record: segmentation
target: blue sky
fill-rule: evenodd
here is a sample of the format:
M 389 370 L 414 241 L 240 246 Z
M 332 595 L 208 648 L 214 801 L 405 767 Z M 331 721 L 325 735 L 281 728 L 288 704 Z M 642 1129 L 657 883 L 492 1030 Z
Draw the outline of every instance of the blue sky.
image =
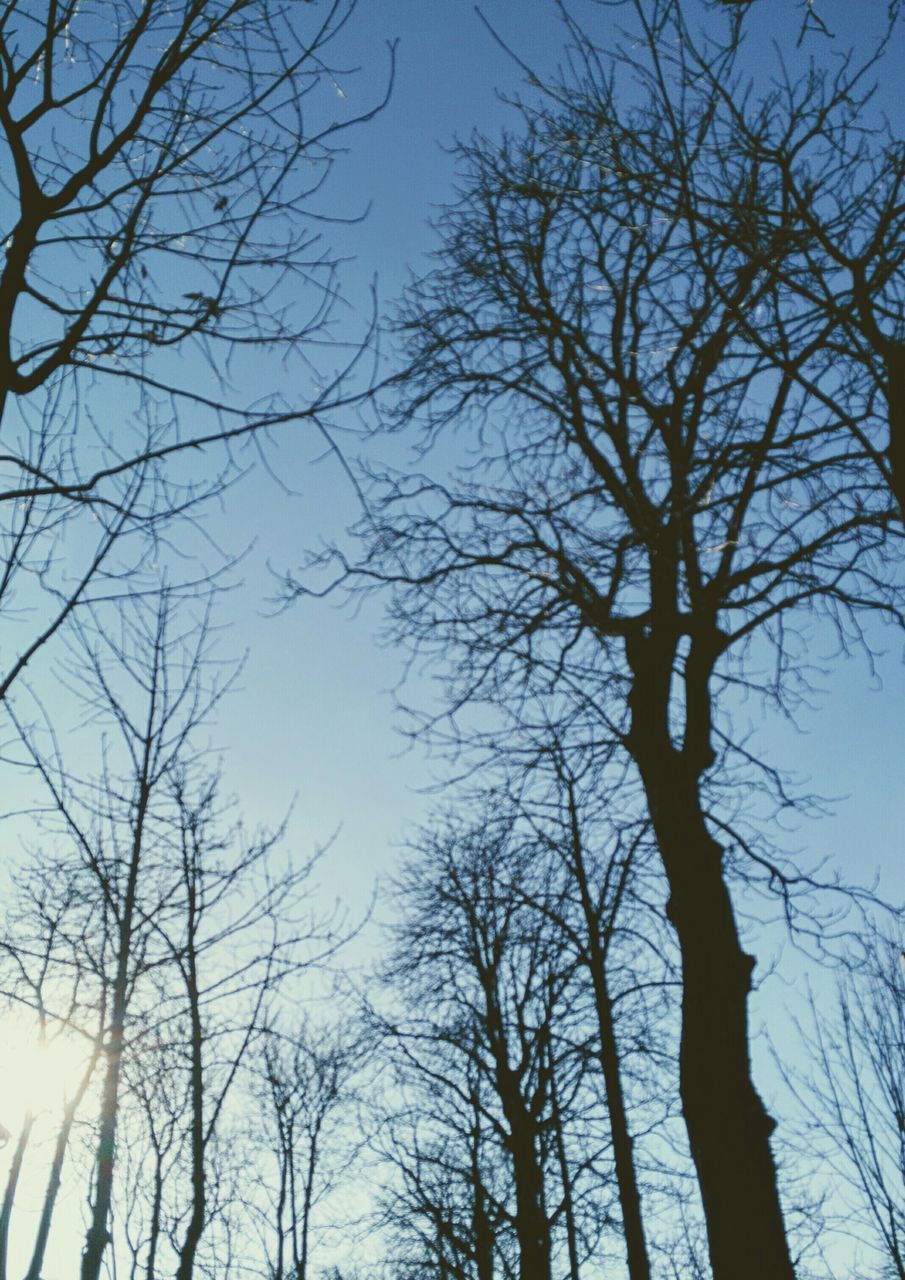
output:
M 215 737 L 227 747 L 228 778 L 252 816 L 275 819 L 297 794 L 291 837 L 307 848 L 339 833 L 321 876 L 327 889 L 362 902 L 375 876 L 393 865 L 392 847 L 427 809 L 419 790 L 441 771 L 395 734 L 392 689 L 402 673 L 400 654 L 376 647 L 381 605 L 368 605 L 357 617 L 327 602 L 303 601 L 278 617 L 266 617 L 275 585 L 266 568 L 291 569 L 322 539 L 338 538 L 357 510 L 353 492 L 338 467 L 329 458 L 311 465 L 323 446 L 306 431 L 280 442 L 272 456 L 276 471 L 302 495 L 286 496 L 262 473 L 228 495 L 226 521 L 214 523 L 234 547 L 255 536 L 242 591 L 226 603 L 236 651 L 251 650 L 241 690 L 224 708 Z M 384 85 L 388 59 L 385 42 L 398 37 L 396 84 L 386 111 L 352 135 L 322 198 L 323 208 L 357 216 L 370 201 L 370 214 L 360 225 L 324 228 L 324 241 L 351 259 L 343 268 L 345 302 L 337 312 L 336 336 L 352 343 L 365 328 L 373 281 L 383 305 L 397 297 L 411 270 L 422 271 L 437 245 L 429 220 L 452 193 L 454 163 L 445 146 L 476 128 L 492 135 L 518 118 L 499 98 L 522 88 L 521 71 L 492 38 L 471 3 L 383 0 L 359 6 L 336 58 L 336 111 L 359 111 L 372 103 Z M 811 654 L 828 668 L 812 710 L 803 711 L 797 727 L 752 715 L 769 755 L 836 802 L 832 817 L 803 823 L 794 842 L 808 852 L 837 858 L 849 875 L 869 880 L 880 867 L 888 893 L 902 893 L 901 831 L 905 828 L 902 641 L 898 636 L 878 637 L 880 679 L 873 679 L 862 659 L 838 660 L 833 637 L 817 629 L 811 638 Z M 482 10 L 519 56 L 543 73 L 555 70 L 564 35 L 551 0 L 488 0 Z M 794 64 L 801 6 L 791 0 L 755 0 L 764 21 L 753 32 L 751 64 L 765 85 L 778 47 Z M 819 8 L 839 42 L 878 28 L 886 5 L 881 0 L 859 4 L 856 30 L 851 5 L 825 0 Z M 613 15 L 586 0 L 574 12 L 592 21 L 603 42 Z M 351 455 L 360 448 L 351 418 L 338 438 Z M 426 679 L 415 677 L 405 695 L 423 701 L 431 697 Z M 822 58 L 832 45 L 814 39 L 804 47 Z
M 268 457 L 274 469 L 299 496 L 287 494 L 261 470 L 227 495 L 223 512 L 210 520 L 211 532 L 232 552 L 254 543 L 240 571 L 243 585 L 221 603 L 229 629 L 221 642 L 221 654 L 250 654 L 237 691 L 222 708 L 210 738 L 224 756 L 227 781 L 249 821 L 277 822 L 295 799 L 288 840 L 304 853 L 337 837 L 318 874 L 325 895 L 341 897 L 353 913 L 363 910 L 377 878 L 393 870 L 394 850 L 433 803 L 422 791 L 444 768 L 397 735 L 392 690 L 403 674 L 401 654 L 376 645 L 382 605 L 376 600 L 356 614 L 327 602 L 303 601 L 280 613 L 270 603 L 277 585 L 269 570 L 293 569 L 318 542 L 340 537 L 357 510 L 355 496 L 340 468 L 329 458 L 315 463 L 324 446 L 305 427 L 276 441 Z M 383 305 L 397 297 L 411 270 L 422 271 L 437 245 L 429 220 L 453 193 L 454 163 L 444 146 L 475 128 L 492 135 L 518 118 L 499 98 L 522 88 L 521 71 L 492 38 L 470 0 L 362 0 L 336 52 L 335 84 L 325 98 L 324 113 L 366 111 L 383 91 L 388 64 L 387 42 L 398 38 L 397 73 L 392 99 L 380 117 L 343 139 L 347 148 L 320 200 L 320 208 L 353 217 L 372 207 L 361 224 L 323 228 L 324 242 L 349 259 L 342 272 L 345 301 L 337 311 L 335 337 L 353 345 L 366 329 L 373 281 Z M 903 896 L 902 832 L 905 828 L 905 669 L 902 636 L 878 635 L 877 676 L 862 658 L 838 659 L 834 636 L 814 628 L 809 652 L 828 669 L 811 709 L 802 711 L 796 727 L 751 711 L 754 728 L 769 757 L 836 802 L 829 817 L 802 821 L 790 839 L 811 861 L 824 854 L 850 877 L 868 882 L 879 871 L 887 894 Z M 552 0 L 484 0 L 483 13 L 515 51 L 543 74 L 555 70 L 564 34 Z M 773 38 L 792 61 L 802 10 L 798 0 L 754 0 L 759 26 L 753 30 L 752 67 L 766 85 Z M 841 45 L 880 26 L 886 0 L 818 0 L 819 9 Z M 575 15 L 592 23 L 604 44 L 614 12 L 586 0 L 575 0 Z M 408 700 L 429 702 L 430 679 L 416 672 L 404 690 Z M 343 447 L 353 455 L 361 444 L 352 416 L 338 423 Z M 269 382 L 286 376 L 278 366 L 258 374 Z M 832 48 L 828 43 L 810 46 L 821 56 Z M 319 357 L 328 370 L 334 358 L 328 350 Z

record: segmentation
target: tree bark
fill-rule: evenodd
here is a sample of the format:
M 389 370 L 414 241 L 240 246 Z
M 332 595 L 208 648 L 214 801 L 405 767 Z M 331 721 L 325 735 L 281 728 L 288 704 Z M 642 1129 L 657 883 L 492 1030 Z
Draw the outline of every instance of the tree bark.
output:
M 518 1075 L 509 1064 L 508 1049 L 503 1020 L 493 987 L 494 975 L 485 971 L 481 976 L 486 1003 L 488 1038 L 494 1058 L 495 1086 L 509 1130 L 507 1145 L 511 1156 L 516 1205 L 514 1224 L 519 1246 L 519 1280 L 550 1280 L 551 1256 L 550 1225 L 544 1207 L 543 1171 L 537 1148 L 537 1126 L 521 1090 Z
M 510 1128 L 510 1151 L 512 1156 L 516 1198 L 515 1228 L 519 1244 L 519 1280 L 550 1280 L 550 1237 L 549 1224 L 544 1210 L 543 1175 L 534 1139 L 534 1126 L 523 1112 L 521 1100 L 510 1095 L 501 1099 Z
M 190 1013 L 190 1030 L 191 1166 L 192 1206 L 180 1254 L 176 1280 L 192 1280 L 195 1260 L 207 1218 L 206 1176 L 205 1089 L 203 1050 L 204 1036 L 201 1014 L 199 976 L 197 970 L 197 907 L 194 881 L 189 874 L 187 880 L 189 915 L 186 973 Z
M 480 1163 L 480 1126 L 477 1102 L 475 1100 L 475 1125 L 472 1142 L 471 1157 L 471 1173 L 473 1196 L 472 1229 L 477 1280 L 493 1280 L 493 1233 L 487 1212 L 486 1193 Z
M 555 1074 L 554 1065 L 551 1059 L 550 1071 L 551 1123 L 559 1168 L 563 1195 L 562 1207 L 564 1216 L 569 1263 L 569 1280 L 580 1280 L 580 1269 L 577 1234 L 571 1180 Z
M 901 518 L 905 521 L 905 343 L 890 343 L 885 362 L 886 366 L 889 438 L 887 450 L 892 491 L 898 505 Z

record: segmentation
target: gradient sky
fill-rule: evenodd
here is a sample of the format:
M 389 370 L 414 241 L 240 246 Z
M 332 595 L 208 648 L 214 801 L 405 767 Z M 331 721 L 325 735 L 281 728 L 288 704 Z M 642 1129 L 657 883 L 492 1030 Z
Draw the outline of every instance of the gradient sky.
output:
M 402 675 L 401 656 L 376 644 L 382 606 L 377 600 L 355 615 L 328 602 L 304 601 L 278 614 L 268 602 L 277 589 L 268 567 L 291 570 L 319 540 L 338 538 L 357 511 L 354 494 L 335 461 L 312 462 L 323 449 L 307 428 L 276 443 L 269 459 L 281 478 L 302 496 L 289 496 L 261 471 L 227 495 L 225 513 L 210 520 L 212 533 L 233 552 L 255 541 L 242 570 L 244 585 L 223 601 L 222 615 L 229 624 L 220 652 L 249 655 L 238 692 L 224 706 L 210 736 L 224 754 L 227 781 L 249 822 L 278 822 L 295 797 L 288 839 L 303 854 L 337 836 L 318 876 L 326 895 L 341 897 L 355 913 L 366 905 L 376 878 L 392 870 L 395 847 L 433 802 L 421 791 L 444 767 L 398 737 L 391 690 Z M 366 110 L 383 91 L 388 65 L 387 42 L 398 38 L 397 76 L 391 100 L 379 118 L 351 134 L 319 207 L 353 217 L 372 207 L 362 224 L 324 228 L 324 241 L 350 259 L 343 269 L 345 303 L 337 313 L 336 339 L 353 344 L 366 329 L 373 281 L 384 305 L 397 297 L 411 270 L 422 271 L 437 244 L 429 219 L 452 194 L 454 165 L 444 146 L 475 128 L 492 135 L 517 118 L 498 96 L 521 88 L 522 72 L 493 39 L 469 0 L 362 0 L 336 52 L 336 110 Z M 903 636 L 878 636 L 877 677 L 862 659 L 840 660 L 833 636 L 814 631 L 810 653 L 828 669 L 812 709 L 801 714 L 797 728 L 751 711 L 759 741 L 773 762 L 786 767 L 836 802 L 826 818 L 801 822 L 791 839 L 810 861 L 824 854 L 852 878 L 868 881 L 879 871 L 887 894 L 903 896 L 902 832 L 905 828 L 905 673 Z M 482 11 L 519 56 L 542 73 L 552 72 L 560 58 L 564 35 L 553 0 L 485 0 Z M 766 80 L 776 46 L 793 61 L 802 11 L 799 0 L 757 0 L 751 67 Z M 886 0 L 817 0 L 838 45 L 880 28 Z M 615 13 L 588 0 L 575 0 L 573 11 L 605 44 Z M 431 698 L 428 678 L 416 675 L 405 689 L 406 698 L 424 704 Z M 350 455 L 359 446 L 351 433 L 339 437 Z M 834 46 L 827 41 L 809 46 L 821 57 Z M 284 377 L 279 367 L 260 376 Z

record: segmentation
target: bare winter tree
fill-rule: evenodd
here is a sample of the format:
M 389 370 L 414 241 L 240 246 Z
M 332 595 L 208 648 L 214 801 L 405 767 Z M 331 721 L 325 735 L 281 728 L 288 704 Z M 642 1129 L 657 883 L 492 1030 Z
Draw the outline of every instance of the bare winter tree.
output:
M 572 994 L 573 1004 L 585 1005 L 610 1132 L 628 1275 L 633 1280 L 646 1280 L 652 1274 L 651 1251 L 645 1222 L 640 1165 L 655 1166 L 658 1162 L 650 1151 L 639 1161 L 632 1129 L 632 1109 L 641 1113 L 638 1122 L 648 1140 L 662 1129 L 675 1105 L 677 1081 L 661 1068 L 675 1056 L 670 1034 L 676 1021 L 674 955 L 661 905 L 659 877 L 651 872 L 651 844 L 646 823 L 627 823 L 622 830 L 600 797 L 601 781 L 596 772 L 583 779 L 581 753 L 571 754 L 555 737 L 521 789 L 518 811 L 522 821 L 549 858 L 547 902 L 535 904 L 556 927 L 563 960 L 572 956 L 583 977 L 587 995 Z M 658 1180 L 683 1185 L 678 1155 L 671 1155 L 669 1171 Z M 647 1106 L 638 1107 L 638 1097 L 647 1094 Z M 556 892 L 549 892 L 551 882 L 560 886 Z
M 0 238 L 5 252 L 0 277 L 0 508 L 0 604 L 9 633 L 0 684 L 1 696 L 101 576 L 135 585 L 150 533 L 220 488 L 235 468 L 227 452 L 200 468 L 184 456 L 281 422 L 314 422 L 340 397 L 341 374 L 322 385 L 306 364 L 309 340 L 323 334 L 336 294 L 335 263 L 320 242 L 321 210 L 313 219 L 314 201 L 333 163 L 335 136 L 350 124 L 328 65 L 328 47 L 350 16 L 355 0 L 290 5 L 277 0 L 198 0 L 176 7 L 162 0 L 139 5 L 111 0 L 39 0 L 5 5 L 0 13 Z M 246 394 L 249 355 L 272 351 L 298 362 L 300 381 L 312 383 L 296 396 Z
M 787 70 L 771 91 L 754 102 L 742 66 L 742 30 L 760 20 L 756 7 L 745 7 L 718 36 L 702 42 L 680 4 L 631 2 L 640 27 L 646 58 L 628 58 L 650 97 L 644 131 L 636 129 L 632 142 L 633 162 L 619 169 L 626 187 L 663 217 L 678 209 L 692 212 L 703 233 L 695 241 L 698 269 L 711 275 L 718 288 L 722 256 L 772 282 L 771 300 L 746 311 L 750 339 L 807 388 L 842 430 L 851 431 L 877 466 L 878 482 L 887 485 L 900 516 L 905 510 L 905 156 L 901 134 L 876 98 L 878 86 L 901 38 L 901 5 L 895 0 L 871 15 L 885 25 L 880 39 L 862 56 L 833 49 L 831 55 L 812 59 L 799 79 Z M 619 165 L 622 142 L 614 118 L 613 88 L 592 44 L 577 32 L 582 44 L 583 78 L 569 109 L 588 113 L 588 125 L 606 106 L 612 129 L 597 139 L 597 161 Z M 711 101 L 721 151 L 713 167 L 699 163 L 704 134 L 684 131 L 685 118 L 671 109 L 678 92 L 697 81 Z M 805 5 L 804 29 L 829 31 L 814 4 Z M 732 166 L 741 183 L 732 192 L 724 179 Z M 651 168 L 659 174 L 657 183 L 646 183 Z
M 607 1128 L 591 1077 L 588 1030 L 571 984 L 575 974 L 574 956 L 562 945 L 550 899 L 559 889 L 538 876 L 499 796 L 476 824 L 450 822 L 424 838 L 401 878 L 394 953 L 387 967 L 389 1007 L 379 1022 L 386 1053 L 394 1064 L 401 1101 L 387 1122 L 382 1146 L 398 1173 L 387 1196 L 387 1217 L 396 1243 L 398 1264 L 419 1275 L 419 1266 L 470 1280 L 489 1280 L 497 1274 L 528 1278 L 565 1272 L 575 1278 L 596 1244 L 609 1208 Z
M 96 1280 L 111 1242 L 124 1236 L 138 1276 L 166 1264 L 185 1280 L 195 1274 L 205 1235 L 223 1208 L 214 1170 L 222 1160 L 221 1135 L 232 1123 L 232 1106 L 251 1050 L 263 1035 L 268 1003 L 282 984 L 335 946 L 332 924 L 312 917 L 306 902 L 310 863 L 276 865 L 281 830 L 248 835 L 222 805 L 217 778 L 206 775 L 195 735 L 230 682 L 210 660 L 208 618 L 180 611 L 178 600 L 165 590 L 157 599 L 142 596 L 79 619 L 72 644 L 72 687 L 87 718 L 107 732 L 101 774 L 78 773 L 56 752 L 50 731 L 15 720 L 33 772 L 49 794 L 38 861 L 25 880 L 37 886 L 31 897 L 45 901 L 45 884 L 72 886 L 57 926 L 53 900 L 36 923 L 47 957 L 40 979 L 56 995 L 52 1006 L 57 1023 L 92 1033 L 101 1079 L 90 1099 L 98 1108 L 87 1175 L 88 1220 L 81 1274 Z M 62 1163 L 75 1112 L 65 1112 L 30 1273 L 39 1274 L 50 1229 Z M 13 934 L 4 949 L 20 975 L 14 994 L 36 1008 L 24 987 L 25 975 L 36 969 L 35 946 Z M 61 1003 L 68 983 L 78 995 L 77 1009 Z M 86 1101 L 87 1078 L 69 1107 Z M 48 848 L 60 873 L 48 879 Z M 131 1207 L 123 1218 L 116 1209 L 124 1199 Z
M 806 1119 L 805 1132 L 810 1152 L 819 1154 L 836 1176 L 835 1195 L 841 1200 L 837 1212 L 845 1235 L 867 1244 L 879 1274 L 905 1279 L 905 1016 L 905 963 L 901 931 L 896 936 L 873 935 L 838 981 L 834 1005 L 812 998 L 810 1025 L 805 1032 L 803 1067 L 785 1066 L 785 1074 Z
M 20 1128 L 0 1212 L 0 1275 L 8 1276 L 8 1247 L 15 1214 L 18 1185 L 23 1169 L 34 1153 L 28 1149 L 37 1119 L 42 1142 L 52 1141 L 52 1151 L 27 1275 L 34 1280 L 39 1278 L 76 1119 L 92 1085 L 96 1082 L 107 1017 L 107 989 L 94 966 L 88 937 L 101 944 L 108 935 L 108 921 L 85 896 L 72 865 L 42 849 L 39 863 L 22 878 L 8 906 L 0 955 L 3 999 L 8 1011 L 10 1029 L 18 1030 L 25 1045 L 30 1041 L 52 1055 L 55 1044 L 66 1043 L 74 1076 L 49 1109 L 49 1099 L 30 1099 Z M 59 1102 L 61 1113 L 39 1116 L 35 1112 L 53 1110 Z M 21 1049 L 12 1043 L 7 1052 L 14 1054 Z
M 622 775 L 639 783 L 669 888 L 668 912 L 681 952 L 683 992 L 680 1079 L 684 1116 L 701 1190 L 715 1280 L 793 1276 L 770 1139 L 774 1125 L 753 1083 L 749 1053 L 748 1002 L 755 962 L 740 934 L 729 884 L 736 869 L 788 891 L 808 876 L 735 821 L 754 772 L 787 804 L 780 777 L 760 765 L 731 726 L 737 690 L 757 691 L 794 713 L 804 643 L 792 622 L 816 607 L 830 618 L 845 646 L 858 637 L 861 610 L 874 609 L 902 625 L 895 520 L 876 442 L 885 430 L 874 395 L 865 395 L 857 424 L 841 413 L 831 370 L 832 320 L 801 340 L 783 269 L 816 235 L 794 200 L 774 201 L 763 254 L 740 254 L 707 212 L 716 206 L 741 219 L 765 179 L 734 119 L 739 102 L 754 122 L 764 113 L 791 137 L 810 117 L 810 82 L 762 102 L 732 81 L 739 54 L 738 23 L 707 56 L 707 75 L 679 53 L 667 72 L 658 51 L 681 28 L 675 3 L 636 7 L 638 41 L 606 62 L 578 32 L 571 79 L 521 109 L 520 130 L 497 143 L 478 137 L 459 148 L 462 196 L 440 221 L 443 255 L 436 270 L 410 287 L 400 321 L 409 356 L 390 415 L 399 426 L 421 420 L 425 448 L 454 426 L 467 433 L 480 464 L 438 481 L 423 473 L 378 476 L 375 510 L 362 529 L 369 549 L 359 563 L 340 565 L 342 582 L 393 586 L 392 636 L 436 657 L 447 678 L 454 736 L 499 748 L 499 733 L 467 719 L 469 707 L 503 708 L 516 734 L 535 725 L 549 702 L 610 752 Z M 843 129 L 848 102 L 831 94 L 827 110 Z M 866 154 L 883 153 L 884 137 L 858 134 Z M 676 199 L 676 167 L 687 190 L 708 195 Z
M 316 1027 L 310 1020 L 299 1024 L 290 1035 L 271 1024 L 260 1055 L 260 1107 L 267 1143 L 263 1158 L 267 1166 L 275 1165 L 276 1174 L 266 1217 L 270 1274 L 274 1280 L 311 1280 L 316 1242 L 326 1225 L 338 1229 L 338 1219 L 325 1224 L 323 1203 L 336 1189 L 345 1169 L 358 1163 L 360 1143 L 351 1137 L 356 1107 L 355 1084 L 368 1058 L 368 1046 L 354 1026 Z

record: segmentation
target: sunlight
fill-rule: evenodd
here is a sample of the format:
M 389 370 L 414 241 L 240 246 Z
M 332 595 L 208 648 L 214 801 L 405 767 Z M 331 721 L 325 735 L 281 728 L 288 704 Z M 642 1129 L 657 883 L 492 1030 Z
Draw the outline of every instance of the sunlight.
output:
M 33 1020 L 7 1013 L 0 1021 L 0 1146 L 4 1129 L 13 1136 L 27 1114 L 35 1116 L 48 1111 L 57 1112 L 76 1089 L 87 1061 L 89 1046 L 87 1040 L 65 1029 L 54 1032 L 49 1031 L 43 1041 Z

